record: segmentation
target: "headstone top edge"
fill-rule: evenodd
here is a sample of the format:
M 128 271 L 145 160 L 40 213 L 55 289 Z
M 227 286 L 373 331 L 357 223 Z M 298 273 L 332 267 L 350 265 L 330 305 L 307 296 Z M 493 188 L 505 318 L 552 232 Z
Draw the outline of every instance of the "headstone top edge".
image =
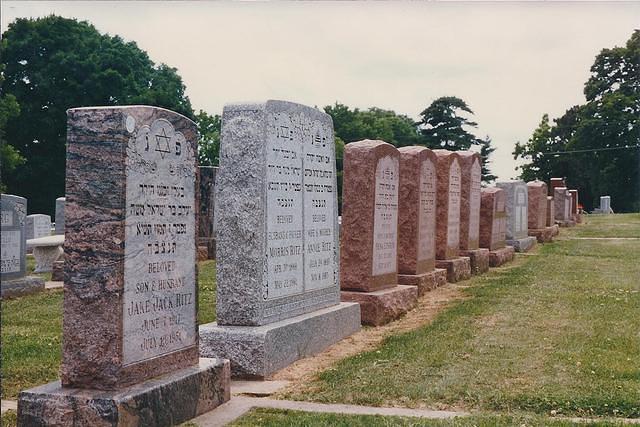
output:
M 370 150 L 383 151 L 398 152 L 397 148 L 391 144 L 381 140 L 374 140 L 366 139 L 359 141 L 351 142 L 345 145 L 345 151 L 348 147 L 349 150 Z
M 22 202 L 26 203 L 27 199 L 24 197 L 16 195 L 10 194 L 2 193 L 2 197 L 5 198 L 9 198 L 7 199 L 13 200 L 17 202 Z
M 282 100 L 270 100 L 272 99 L 258 102 L 236 102 L 224 104 L 223 113 L 227 113 L 245 111 L 254 111 L 258 110 L 267 111 L 273 110 L 280 111 L 300 110 L 309 115 L 328 122 L 333 123 L 331 116 L 318 108 L 294 102 Z
M 437 157 L 435 153 L 430 149 L 426 147 L 420 146 L 406 146 L 404 147 L 398 148 L 398 150 L 402 156 L 409 156 L 414 157 L 412 156 L 427 157 L 433 161 L 437 161 Z
M 196 127 L 196 123 L 191 119 L 178 112 L 161 107 L 154 106 L 150 105 L 122 105 L 120 106 L 100 106 L 80 107 L 70 108 L 66 110 L 67 116 L 77 112 L 85 112 L 105 110 L 124 111 L 144 108 L 145 109 L 151 109 L 168 113 L 172 115 L 178 116 L 183 119 L 191 123 Z

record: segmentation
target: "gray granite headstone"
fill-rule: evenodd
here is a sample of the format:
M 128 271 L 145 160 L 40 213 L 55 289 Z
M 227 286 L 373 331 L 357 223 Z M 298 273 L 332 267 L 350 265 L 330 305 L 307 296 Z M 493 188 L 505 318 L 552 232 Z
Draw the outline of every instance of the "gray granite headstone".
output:
M 505 192 L 506 222 L 506 244 L 515 247 L 516 251 L 527 251 L 535 242 L 537 238 L 528 236 L 528 188 L 525 182 L 521 180 L 516 180 L 512 181 L 495 183 L 498 188 L 502 188 Z
M 601 196 L 600 199 L 600 212 L 605 214 L 609 214 L 611 209 L 610 204 L 611 200 L 610 196 Z
M 1 255 L 0 276 L 2 280 L 12 279 L 24 277 L 26 273 L 26 232 L 25 227 L 26 223 L 27 201 L 25 198 L 13 195 L 1 194 Z
M 26 240 L 37 238 L 49 236 L 51 235 L 51 218 L 49 215 L 39 214 L 33 214 L 26 217 Z
M 65 234 L 65 209 L 66 197 L 60 197 L 56 199 L 55 208 L 55 234 Z
M 317 351 L 359 329 L 360 316 L 358 304 L 340 303 L 338 210 L 334 139 L 332 119 L 328 115 L 316 109 L 284 101 L 268 101 L 262 104 L 233 104 L 224 107 L 219 170 L 216 179 L 215 203 L 217 252 L 217 323 L 200 326 L 201 355 L 231 358 L 233 373 L 262 377 L 304 356 Z M 285 336 L 287 348 L 279 348 Z

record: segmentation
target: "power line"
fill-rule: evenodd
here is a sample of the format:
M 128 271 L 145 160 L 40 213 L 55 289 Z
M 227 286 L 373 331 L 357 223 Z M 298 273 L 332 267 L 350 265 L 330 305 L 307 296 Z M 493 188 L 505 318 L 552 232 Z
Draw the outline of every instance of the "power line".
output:
M 640 145 L 631 145 L 633 146 L 610 147 L 601 148 L 595 149 L 589 149 L 577 150 L 565 151 L 547 152 L 549 153 L 542 152 L 537 154 L 544 155 L 549 155 L 570 154 L 575 153 L 594 152 L 605 151 L 616 150 L 633 149 L 640 148 Z

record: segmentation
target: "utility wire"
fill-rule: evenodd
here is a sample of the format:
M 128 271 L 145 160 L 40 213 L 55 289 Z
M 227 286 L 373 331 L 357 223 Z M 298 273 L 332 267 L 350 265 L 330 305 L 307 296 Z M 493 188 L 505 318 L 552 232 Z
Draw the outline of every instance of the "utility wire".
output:
M 613 147 L 609 147 L 594 149 L 575 150 L 567 151 L 563 151 L 549 152 L 547 153 L 543 152 L 537 154 L 544 155 L 551 155 L 566 154 L 577 153 L 592 152 L 605 151 L 616 150 L 633 149 L 640 148 L 640 145 L 633 145 L 631 146 Z

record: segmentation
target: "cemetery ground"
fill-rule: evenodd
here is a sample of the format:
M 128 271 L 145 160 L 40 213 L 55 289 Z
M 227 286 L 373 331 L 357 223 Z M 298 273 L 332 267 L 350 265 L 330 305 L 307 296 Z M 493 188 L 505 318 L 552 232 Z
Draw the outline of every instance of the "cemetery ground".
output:
M 455 285 L 448 284 L 450 300 L 435 317 L 408 315 L 394 324 L 404 324 L 409 331 L 401 332 L 391 324 L 385 337 L 380 328 L 366 328 L 360 333 L 358 354 L 316 363 L 321 357 L 304 360 L 286 370 L 291 376 L 290 386 L 274 397 L 283 399 L 374 406 L 440 409 L 471 412 L 471 417 L 442 420 L 356 415 L 323 414 L 260 408 L 235 421 L 235 425 L 425 425 L 442 426 L 473 425 L 573 425 L 569 417 L 640 418 L 640 262 L 640 214 L 585 216 L 585 225 L 562 230 L 557 242 L 540 246 L 530 254 L 519 255 L 515 262 Z M 56 379 L 60 362 L 62 290 L 50 290 L 43 293 L 2 302 L 2 399 L 16 399 L 18 391 Z M 215 262 L 200 263 L 199 323 L 215 320 Z M 2 414 L 2 426 L 15 424 L 15 413 L 11 411 Z M 604 420 L 593 425 L 616 425 Z M 367 336 L 376 336 L 366 346 Z M 344 346 L 347 340 L 334 346 Z

